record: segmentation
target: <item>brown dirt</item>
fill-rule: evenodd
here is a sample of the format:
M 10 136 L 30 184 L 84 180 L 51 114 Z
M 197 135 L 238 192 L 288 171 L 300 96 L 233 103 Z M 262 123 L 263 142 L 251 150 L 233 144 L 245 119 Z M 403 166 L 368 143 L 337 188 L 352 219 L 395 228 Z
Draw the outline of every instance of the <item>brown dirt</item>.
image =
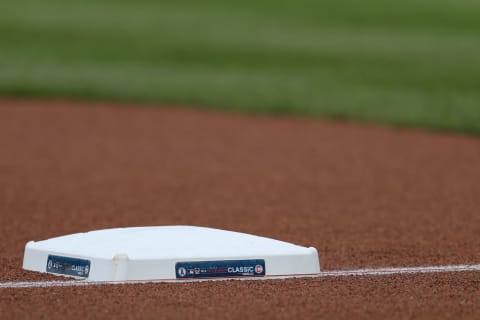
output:
M 323 269 L 480 263 L 480 138 L 297 119 L 238 116 L 186 110 L 121 107 L 100 103 L 91 104 L 0 99 L 0 282 L 50 278 L 20 270 L 25 242 L 79 231 L 124 226 L 187 224 L 215 227 L 256 234 L 317 247 Z M 273 281 L 243 281 L 185 284 L 127 285 L 108 287 L 29 289 L 0 289 L 0 312 L 3 318 L 95 318 L 114 317 L 157 318 L 161 317 L 298 318 L 480 318 L 480 273 L 460 273 L 401 276 Z

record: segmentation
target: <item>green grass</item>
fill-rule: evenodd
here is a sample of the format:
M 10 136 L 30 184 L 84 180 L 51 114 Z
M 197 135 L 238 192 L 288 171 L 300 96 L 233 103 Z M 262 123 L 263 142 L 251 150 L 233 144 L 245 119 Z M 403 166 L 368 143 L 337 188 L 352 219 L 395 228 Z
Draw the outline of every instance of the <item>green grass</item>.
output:
M 476 133 L 480 133 L 480 0 L 414 0 L 398 1 L 378 0 L 268 1 L 264 0 L 224 1 L 207 0 L 199 1 L 112 1 L 21 0 L 2 2 L 0 6 L 0 96 L 49 96 L 194 105 L 246 112 L 316 116 Z

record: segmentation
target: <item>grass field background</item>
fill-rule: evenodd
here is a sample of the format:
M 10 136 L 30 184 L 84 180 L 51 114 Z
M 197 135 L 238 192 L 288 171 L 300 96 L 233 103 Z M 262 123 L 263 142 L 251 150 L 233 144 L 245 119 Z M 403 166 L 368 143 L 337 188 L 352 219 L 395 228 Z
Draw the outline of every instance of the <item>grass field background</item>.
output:
M 403 1 L 369 0 L 227 1 L 109 1 L 22 0 L 1 2 L 0 7 L 0 96 L 48 96 L 193 105 L 246 112 L 316 116 L 480 133 L 480 0 L 407 0 Z

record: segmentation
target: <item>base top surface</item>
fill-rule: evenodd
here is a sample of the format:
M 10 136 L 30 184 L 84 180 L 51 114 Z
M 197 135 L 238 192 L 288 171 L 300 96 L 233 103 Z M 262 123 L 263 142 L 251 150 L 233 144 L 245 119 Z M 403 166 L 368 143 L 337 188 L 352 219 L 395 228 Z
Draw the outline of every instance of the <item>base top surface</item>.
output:
M 138 227 L 109 229 L 73 234 L 36 242 L 29 242 L 28 247 L 34 249 L 62 253 L 67 253 L 71 255 L 110 259 L 119 254 L 125 254 L 131 259 L 160 259 L 164 258 L 177 259 L 194 257 L 199 258 L 220 257 L 257 256 L 294 255 L 307 253 L 312 249 L 285 242 L 253 235 L 204 227 L 186 226 L 157 226 L 155 227 Z

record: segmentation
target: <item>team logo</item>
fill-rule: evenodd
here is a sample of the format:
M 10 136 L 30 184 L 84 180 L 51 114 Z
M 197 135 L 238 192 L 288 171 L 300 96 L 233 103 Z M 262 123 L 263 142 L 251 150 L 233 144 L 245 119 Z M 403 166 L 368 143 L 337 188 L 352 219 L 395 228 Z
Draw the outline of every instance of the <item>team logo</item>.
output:
M 53 264 L 52 260 L 48 260 L 47 267 L 49 269 L 51 269 Z
M 184 267 L 180 267 L 178 270 L 178 275 L 182 277 L 185 277 L 187 272 L 186 273 L 186 269 Z
M 260 274 L 263 272 L 263 268 L 262 265 L 259 264 L 255 266 L 255 273 Z

